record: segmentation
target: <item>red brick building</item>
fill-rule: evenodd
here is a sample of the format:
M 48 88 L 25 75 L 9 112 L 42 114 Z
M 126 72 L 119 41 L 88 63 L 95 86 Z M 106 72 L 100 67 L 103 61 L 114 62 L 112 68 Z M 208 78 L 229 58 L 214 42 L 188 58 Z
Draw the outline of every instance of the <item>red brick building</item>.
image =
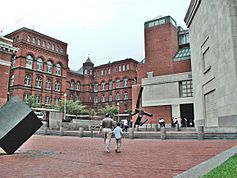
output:
M 59 101 L 63 99 L 66 92 L 67 96 L 67 99 L 78 100 L 90 108 L 94 108 L 98 111 L 108 105 L 115 105 L 120 104 L 119 107 L 120 113 L 126 113 L 131 110 L 132 92 L 132 86 L 137 79 L 137 75 L 136 71 L 138 62 L 132 59 L 126 59 L 110 63 L 95 67 L 89 58 L 85 62 L 81 68 L 77 71 L 73 71 L 68 68 L 67 44 L 63 42 L 30 29 L 26 28 L 21 28 L 5 36 L 13 40 L 13 45 L 19 48 L 19 50 L 12 58 L 12 63 L 10 77 L 11 80 L 9 90 L 11 96 L 16 95 L 20 96 L 22 99 L 26 99 L 31 95 L 35 97 L 36 103 L 42 106 L 47 106 L 58 105 Z
M 159 118 L 163 117 L 166 122 L 170 123 L 172 116 L 177 117 L 187 118 L 191 121 L 193 121 L 192 104 L 193 106 L 193 95 L 190 54 L 188 32 L 187 30 L 183 30 L 181 27 L 177 27 L 175 20 L 169 16 L 156 18 L 144 23 L 145 45 L 145 60 L 137 65 L 137 73 L 138 85 L 134 86 L 132 91 L 133 95 L 133 111 L 135 108 L 136 100 L 141 84 L 144 88 L 142 99 L 142 106 L 145 111 L 154 114 L 149 120 L 150 123 L 157 123 Z
M 11 61 L 12 55 L 16 54 L 17 48 L 13 47 L 12 43 L 14 42 L 10 39 L 6 38 L 0 36 L 0 74 L 0 107 L 7 101 L 9 96 L 8 89 L 9 80 L 10 72 Z

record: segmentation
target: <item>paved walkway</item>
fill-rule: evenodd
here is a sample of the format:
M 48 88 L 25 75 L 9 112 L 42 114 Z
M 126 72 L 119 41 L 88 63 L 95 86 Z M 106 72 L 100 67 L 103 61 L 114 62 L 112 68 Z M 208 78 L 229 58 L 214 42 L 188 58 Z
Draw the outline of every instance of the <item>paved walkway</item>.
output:
M 192 167 L 236 145 L 237 145 L 237 140 L 155 140 L 137 140 L 124 139 L 122 145 L 122 149 L 121 153 L 115 153 L 114 150 L 115 145 L 113 140 L 110 153 L 104 153 L 103 140 L 100 138 L 84 138 L 65 136 L 46 136 L 34 135 L 23 145 L 20 148 L 14 155 L 0 154 L 0 178 L 49 178 L 67 178 L 71 177 L 80 178 L 136 178 L 169 178 L 179 174 Z

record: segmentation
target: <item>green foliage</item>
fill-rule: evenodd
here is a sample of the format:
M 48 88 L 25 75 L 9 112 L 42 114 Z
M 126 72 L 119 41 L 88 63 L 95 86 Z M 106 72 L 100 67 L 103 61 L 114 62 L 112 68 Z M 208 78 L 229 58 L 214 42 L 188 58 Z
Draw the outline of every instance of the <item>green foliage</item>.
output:
M 66 112 L 70 114 L 76 114 L 74 115 L 83 114 L 86 112 L 86 106 L 81 104 L 79 101 L 67 100 L 66 105 Z M 60 104 L 57 108 L 58 109 L 62 111 L 64 111 L 64 100 L 62 100 Z
M 237 176 L 237 154 L 236 154 L 227 160 L 222 164 L 211 171 L 206 175 L 201 178 L 205 178 L 233 178 Z
M 92 109 L 88 111 L 89 116 L 90 114 L 90 116 L 92 120 L 94 116 L 97 115 L 96 111 L 93 109 Z
M 101 113 L 105 115 L 107 113 L 109 113 L 112 118 L 115 114 L 119 113 L 118 112 L 118 108 L 115 106 L 114 105 L 110 106 L 109 105 L 107 106 L 106 107 L 101 109 Z

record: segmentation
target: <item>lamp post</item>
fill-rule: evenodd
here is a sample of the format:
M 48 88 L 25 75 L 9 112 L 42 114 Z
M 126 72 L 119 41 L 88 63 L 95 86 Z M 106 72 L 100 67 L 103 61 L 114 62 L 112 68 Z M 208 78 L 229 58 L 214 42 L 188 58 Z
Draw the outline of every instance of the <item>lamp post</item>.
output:
M 119 122 L 119 108 L 120 110 L 119 105 L 121 103 L 117 102 L 118 110 L 118 121 L 116 122 Z
M 66 99 L 67 95 L 68 94 L 64 93 L 64 122 L 66 119 L 66 104 L 67 100 Z

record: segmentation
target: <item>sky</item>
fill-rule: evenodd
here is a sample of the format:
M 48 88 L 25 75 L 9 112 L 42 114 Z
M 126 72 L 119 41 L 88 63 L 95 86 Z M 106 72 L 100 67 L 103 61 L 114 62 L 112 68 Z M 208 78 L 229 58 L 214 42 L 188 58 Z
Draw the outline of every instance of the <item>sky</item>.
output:
M 128 58 L 132 58 L 138 61 L 144 60 L 144 22 L 148 21 L 160 15 L 171 15 L 178 25 L 186 29 L 186 26 L 183 20 L 191 0 L 66 0 L 42 0 L 38 1 L 26 0 L 8 0 L 1 2 L 0 36 L 4 36 L 22 27 L 26 27 L 32 29 L 49 36 L 55 38 L 68 44 L 67 52 L 69 57 L 69 67 L 73 70 L 78 70 L 89 56 L 93 63 L 97 66 L 111 62 Z

